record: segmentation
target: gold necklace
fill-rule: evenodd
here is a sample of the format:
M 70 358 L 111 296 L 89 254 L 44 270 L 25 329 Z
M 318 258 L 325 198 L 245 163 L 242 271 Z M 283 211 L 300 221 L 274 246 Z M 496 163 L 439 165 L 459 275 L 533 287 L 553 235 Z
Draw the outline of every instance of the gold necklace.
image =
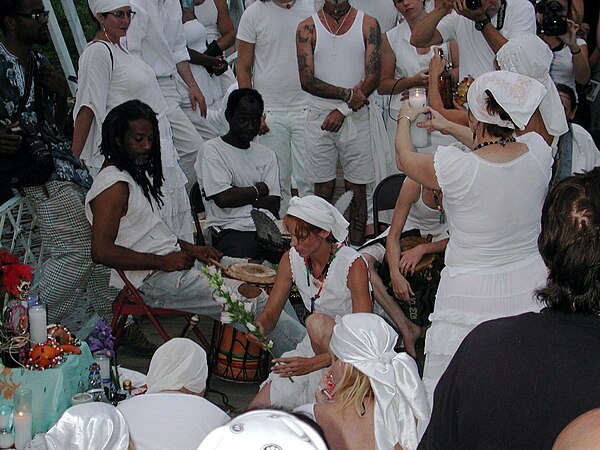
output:
M 324 10 L 322 10 L 322 14 L 324 23 L 328 31 L 333 35 L 332 42 L 331 56 L 334 57 L 338 54 L 337 53 L 335 47 L 335 42 L 337 35 L 337 34 L 342 28 L 346 20 L 349 15 L 351 8 L 348 10 L 343 17 L 343 19 L 335 32 L 335 34 L 332 30 L 327 21 Z
M 446 215 L 441 202 L 440 201 L 437 191 L 432 189 L 433 199 L 434 197 L 434 202 L 436 207 L 440 213 L 439 223 L 442 224 L 446 223 Z

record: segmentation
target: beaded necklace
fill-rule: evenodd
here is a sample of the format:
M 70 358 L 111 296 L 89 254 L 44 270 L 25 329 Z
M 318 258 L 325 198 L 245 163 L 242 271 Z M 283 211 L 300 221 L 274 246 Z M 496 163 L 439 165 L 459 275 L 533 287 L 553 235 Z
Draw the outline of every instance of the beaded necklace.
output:
M 286 9 L 291 9 L 294 5 L 296 2 L 296 0 L 292 0 L 287 3 L 280 3 L 279 1 L 275 0 L 273 0 L 272 4 L 273 3 L 281 8 Z
M 474 150 L 477 150 L 486 146 L 498 144 L 504 147 L 507 143 L 511 142 L 515 142 L 517 140 L 513 137 L 512 137 L 505 139 L 501 139 L 494 141 L 487 141 L 482 143 L 475 146 Z
M 446 223 L 446 214 L 442 204 L 440 201 L 438 191 L 434 190 L 432 190 L 434 201 L 436 208 L 440 213 L 439 223 L 442 224 Z
M 324 288 L 325 283 L 328 271 L 337 254 L 344 244 L 336 245 L 338 244 L 332 244 L 328 261 L 324 267 L 319 277 L 316 277 L 312 272 L 312 264 L 310 256 L 304 258 L 306 273 L 307 286 L 310 292 L 310 274 L 313 274 L 313 285 L 318 288 L 317 293 L 311 297 L 311 314 L 314 313 L 316 301 L 319 299 Z

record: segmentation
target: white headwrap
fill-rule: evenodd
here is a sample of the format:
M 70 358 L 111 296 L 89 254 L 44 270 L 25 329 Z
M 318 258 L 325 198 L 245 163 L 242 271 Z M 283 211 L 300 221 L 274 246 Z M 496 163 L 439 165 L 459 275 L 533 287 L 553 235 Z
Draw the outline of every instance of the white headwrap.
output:
M 127 450 L 129 446 L 129 432 L 127 424 L 121 413 L 114 406 L 104 403 L 96 402 L 73 406 L 65 411 L 59 420 L 45 435 L 47 450 L 86 450 L 90 449 L 101 450 Z
M 467 96 L 469 109 L 477 120 L 484 123 L 497 125 L 508 128 L 514 129 L 516 125 L 521 131 L 525 128 L 547 91 L 541 83 L 530 77 L 507 71 L 492 71 L 477 77 L 469 89 Z M 488 97 L 485 91 L 490 91 L 496 101 L 511 117 L 512 121 L 502 120 L 499 115 L 491 115 L 487 112 L 486 101 Z
M 406 450 L 414 449 L 419 445 L 415 418 L 421 420 L 428 420 L 430 416 L 430 409 L 424 386 L 419 376 L 416 362 L 407 353 L 397 353 L 393 350 L 398 337 L 397 333 L 378 315 L 367 313 L 356 313 L 337 318 L 330 344 L 330 349 L 340 360 L 353 366 L 368 377 L 375 395 L 375 421 L 374 426 L 376 450 L 391 450 L 397 442 Z
M 289 206 L 287 214 L 301 219 L 310 224 L 331 232 L 338 242 L 344 242 L 348 234 L 348 228 L 349 224 L 335 207 L 321 197 L 311 195 L 303 197 L 292 197 L 289 202 Z
M 560 98 L 556 87 L 549 74 L 550 67 L 553 59 L 553 54 L 548 45 L 535 34 L 527 34 L 511 39 L 501 47 L 496 56 L 496 60 L 502 70 L 519 73 L 533 78 L 543 84 L 547 91 L 539 107 L 544 124 L 549 134 L 553 136 L 560 136 L 568 131 L 568 126 Z
M 259 449 L 310 450 L 327 450 L 327 446 L 316 430 L 298 418 L 286 412 L 265 409 L 247 412 L 233 419 L 225 425 L 212 431 L 202 442 L 198 450 Z
M 99 13 L 104 13 L 116 10 L 123 7 L 130 6 L 129 0 L 88 0 L 88 5 L 94 16 Z
M 184 387 L 194 393 L 201 393 L 205 388 L 208 375 L 208 368 L 206 354 L 203 348 L 193 341 L 186 338 L 172 338 L 157 349 L 152 358 L 146 379 L 148 389 L 147 393 L 156 393 L 167 390 L 178 390 Z

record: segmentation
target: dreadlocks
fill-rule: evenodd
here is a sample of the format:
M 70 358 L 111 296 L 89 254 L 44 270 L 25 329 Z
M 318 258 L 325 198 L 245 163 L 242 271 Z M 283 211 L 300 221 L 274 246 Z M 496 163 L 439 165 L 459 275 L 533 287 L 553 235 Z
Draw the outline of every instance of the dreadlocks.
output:
M 164 179 L 162 171 L 158 122 L 155 112 L 146 104 L 138 100 L 130 100 L 116 107 L 110 111 L 103 122 L 102 129 L 101 153 L 105 158 L 107 163 L 112 164 L 120 170 L 129 173 L 135 181 L 141 187 L 146 198 L 151 202 L 151 195 L 160 207 L 164 204 L 162 200 L 163 195 L 161 189 Z M 154 140 L 149 153 L 149 162 L 143 166 L 137 166 L 127 153 L 127 149 L 122 145 L 125 141 L 125 135 L 129 128 L 129 122 L 142 119 L 149 121 L 152 125 Z

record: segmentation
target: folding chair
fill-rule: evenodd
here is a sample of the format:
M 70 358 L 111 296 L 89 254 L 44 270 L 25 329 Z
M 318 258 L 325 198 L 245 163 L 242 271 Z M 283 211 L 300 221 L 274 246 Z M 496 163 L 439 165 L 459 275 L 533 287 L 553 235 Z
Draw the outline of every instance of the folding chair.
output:
M 207 353 L 210 351 L 210 343 L 203 334 L 197 327 L 198 319 L 197 315 L 185 311 L 170 309 L 149 307 L 144 301 L 142 297 L 143 293 L 133 286 L 122 270 L 117 270 L 125 285 L 114 300 L 112 306 L 113 315 L 112 324 L 113 332 L 116 339 L 116 344 L 118 344 L 125 326 L 126 320 L 128 315 L 137 315 L 146 316 L 152 323 L 165 342 L 171 339 L 163 327 L 159 322 L 156 316 L 162 315 L 175 316 L 183 316 L 189 325 L 185 331 L 193 331 Z
M 373 194 L 373 213 L 375 236 L 379 235 L 383 230 L 379 229 L 382 225 L 379 220 L 379 212 L 382 211 L 394 209 L 397 199 L 403 183 L 406 176 L 403 174 L 393 174 L 383 179 L 376 187 Z
M 206 245 L 202 229 L 199 218 L 199 214 L 205 212 L 205 207 L 203 201 L 201 190 L 198 182 L 195 182 L 192 187 L 189 194 L 189 198 L 191 207 L 191 211 L 196 231 L 196 235 L 195 244 L 198 245 L 204 246 Z

